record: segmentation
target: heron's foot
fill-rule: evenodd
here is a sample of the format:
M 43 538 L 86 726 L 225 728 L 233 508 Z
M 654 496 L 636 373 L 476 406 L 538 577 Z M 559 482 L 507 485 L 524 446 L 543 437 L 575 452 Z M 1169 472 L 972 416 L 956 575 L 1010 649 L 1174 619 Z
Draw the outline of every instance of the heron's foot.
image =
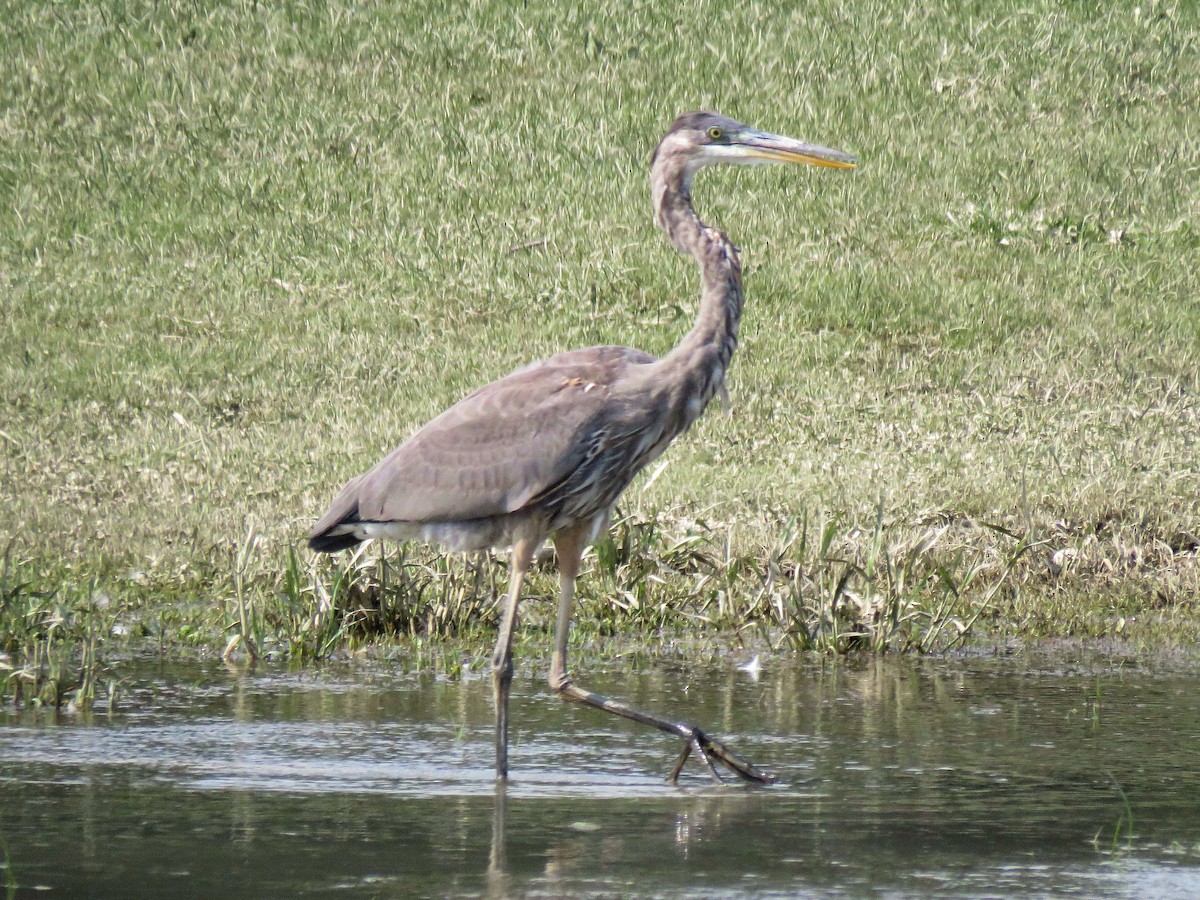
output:
M 636 710 L 622 703 L 584 689 L 570 682 L 561 665 L 552 666 L 550 685 L 562 699 L 587 705 L 658 729 L 663 732 L 685 738 L 684 748 L 669 778 L 672 783 L 676 782 L 683 767 L 693 751 L 704 762 L 713 778 L 719 783 L 723 783 L 714 763 L 719 763 L 732 771 L 745 781 L 761 784 L 769 784 L 775 781 L 774 776 L 760 770 L 740 758 L 719 741 L 710 737 L 694 726 Z
M 771 784 L 776 780 L 774 776 L 755 767 L 733 753 L 721 742 L 708 736 L 698 728 L 690 727 L 690 733 L 687 737 L 683 750 L 669 777 L 670 783 L 676 783 L 680 774 L 690 755 L 694 750 L 698 759 L 702 760 L 715 781 L 723 785 L 724 781 L 714 763 L 720 763 L 732 771 L 745 781 L 761 784 Z

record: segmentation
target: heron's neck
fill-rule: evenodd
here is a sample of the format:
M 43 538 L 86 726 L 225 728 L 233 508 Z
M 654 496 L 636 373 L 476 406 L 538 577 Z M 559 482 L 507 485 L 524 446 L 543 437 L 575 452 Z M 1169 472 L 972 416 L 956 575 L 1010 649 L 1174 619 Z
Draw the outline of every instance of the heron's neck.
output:
M 703 224 L 694 210 L 690 194 L 691 174 L 684 168 L 659 160 L 652 170 L 652 190 L 657 220 L 676 247 L 696 259 L 701 273 L 701 298 L 695 324 L 678 346 L 660 361 L 663 382 L 677 392 L 676 402 L 683 404 L 686 428 L 699 414 L 722 384 L 736 345 L 743 300 L 741 269 L 737 249 L 721 230 Z

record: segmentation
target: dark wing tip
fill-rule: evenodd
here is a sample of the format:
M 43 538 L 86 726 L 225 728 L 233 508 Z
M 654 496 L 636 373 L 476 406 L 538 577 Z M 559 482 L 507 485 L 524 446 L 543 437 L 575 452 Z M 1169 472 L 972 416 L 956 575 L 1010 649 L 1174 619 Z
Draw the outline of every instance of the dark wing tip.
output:
M 360 521 L 358 506 L 358 487 L 362 480 L 362 475 L 347 483 L 326 512 L 314 526 L 309 536 L 308 547 L 315 552 L 331 553 L 354 546 L 363 541 L 351 534 L 330 534 L 339 526 Z
M 312 551 L 324 553 L 332 553 L 353 547 L 361 543 L 360 539 L 352 534 L 341 534 L 335 535 L 322 534 L 309 537 L 308 546 Z

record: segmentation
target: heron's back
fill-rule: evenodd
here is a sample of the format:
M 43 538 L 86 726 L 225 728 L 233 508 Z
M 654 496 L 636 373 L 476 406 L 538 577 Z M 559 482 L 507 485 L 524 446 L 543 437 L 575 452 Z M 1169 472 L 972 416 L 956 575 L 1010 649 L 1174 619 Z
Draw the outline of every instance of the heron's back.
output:
M 661 449 L 667 417 L 655 407 L 656 398 L 645 389 L 654 357 L 632 348 L 605 346 L 565 353 L 523 368 L 476 391 L 433 420 L 364 475 L 349 481 L 310 534 L 313 549 L 340 549 L 368 536 L 420 537 L 463 548 L 507 543 L 511 523 L 534 514 L 543 518 L 548 532 L 608 509 L 649 458 Z

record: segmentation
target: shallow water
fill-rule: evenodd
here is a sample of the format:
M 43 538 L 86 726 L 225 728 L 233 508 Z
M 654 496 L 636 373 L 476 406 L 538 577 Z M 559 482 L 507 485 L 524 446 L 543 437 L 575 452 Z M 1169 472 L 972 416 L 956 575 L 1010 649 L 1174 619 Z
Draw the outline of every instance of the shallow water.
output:
M 240 673 L 219 667 L 130 668 L 114 710 L 79 717 L 33 710 L 0 712 L 0 851 L 6 850 L 17 896 L 198 897 L 492 895 L 807 895 L 1182 897 L 1200 896 L 1200 665 L 1184 660 L 1144 663 L 1079 652 L 951 660 L 875 659 L 833 665 L 770 658 L 757 681 L 730 664 L 708 670 L 661 662 L 637 671 L 594 672 L 580 682 L 648 709 L 673 713 L 728 739 L 734 749 L 778 775 L 783 783 L 766 788 L 715 787 L 695 762 L 676 788 L 663 780 L 679 749 L 676 740 L 594 711 L 561 705 L 530 667 L 514 683 L 512 781 L 503 793 L 493 787 L 490 684 L 481 676 L 452 681 L 359 668 L 291 674 L 271 669 Z

